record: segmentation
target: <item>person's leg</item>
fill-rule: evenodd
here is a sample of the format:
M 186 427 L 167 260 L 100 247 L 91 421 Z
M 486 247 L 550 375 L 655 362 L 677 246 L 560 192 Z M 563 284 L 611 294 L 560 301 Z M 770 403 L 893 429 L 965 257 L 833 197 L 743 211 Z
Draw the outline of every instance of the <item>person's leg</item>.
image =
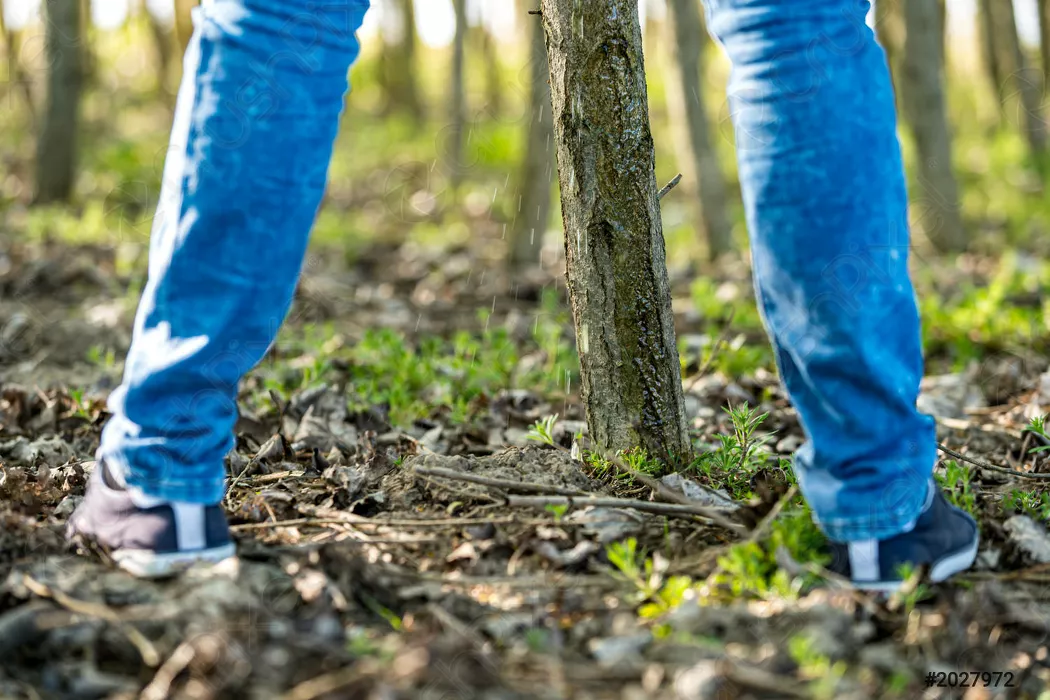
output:
M 224 493 L 224 456 L 232 446 L 238 379 L 264 356 L 289 308 L 323 187 L 347 87 L 347 72 L 359 49 L 355 34 L 368 7 L 368 0 L 206 0 L 195 12 L 195 32 L 184 60 L 184 72 L 151 240 L 148 281 L 140 302 L 122 384 L 110 397 L 111 419 L 104 430 L 99 456 L 114 477 L 151 505 L 156 500 L 208 506 L 219 503 Z
M 869 3 L 855 0 L 707 0 L 710 29 L 723 44 L 733 64 L 729 94 L 759 304 L 776 352 L 778 367 L 809 439 L 795 457 L 800 485 L 824 532 L 837 542 L 888 539 L 912 529 L 927 502 L 936 448 L 933 419 L 918 412 L 915 404 L 923 368 L 918 314 L 908 271 L 907 197 L 896 129 L 895 101 L 884 54 L 865 21 Z

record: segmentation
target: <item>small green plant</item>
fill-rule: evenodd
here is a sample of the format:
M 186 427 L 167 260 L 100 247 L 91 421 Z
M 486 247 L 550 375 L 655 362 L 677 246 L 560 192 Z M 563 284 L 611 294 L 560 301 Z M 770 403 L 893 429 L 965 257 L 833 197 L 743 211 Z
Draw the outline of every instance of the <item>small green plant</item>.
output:
M 531 427 L 526 436 L 527 439 L 554 446 L 553 430 L 558 418 L 558 414 L 553 414 L 537 420 Z
M 804 635 L 796 635 L 788 640 L 788 649 L 789 653 L 798 666 L 800 674 L 809 681 L 809 687 L 813 697 L 821 699 L 835 697 L 838 684 L 847 671 L 847 664 L 843 661 L 832 662 L 826 655 L 817 650 L 811 637 Z
M 768 416 L 744 404 L 724 409 L 731 419 L 732 433 L 718 435 L 720 445 L 716 450 L 701 454 L 690 468 L 702 474 L 710 480 L 727 489 L 735 499 L 745 500 L 751 497 L 750 484 L 752 476 L 768 461 L 767 443 L 773 438 L 772 434 L 758 432 L 761 426 Z
M 673 610 L 691 597 L 695 597 L 697 585 L 692 579 L 686 576 L 676 576 L 664 577 L 662 570 L 666 567 L 658 566 L 653 558 L 646 557 L 644 553 L 638 551 L 637 542 L 633 537 L 623 542 L 609 544 L 606 550 L 607 558 L 617 571 L 615 576 L 634 588 L 634 600 L 639 606 L 639 616 L 648 619 L 656 619 Z
M 94 345 L 87 351 L 87 361 L 94 366 L 110 370 L 114 369 L 116 365 L 116 352 L 111 348 L 104 348 L 100 345 Z
M 1050 521 L 1050 492 L 1025 491 L 1018 489 L 1014 489 L 1003 498 L 1002 509 L 1008 513 L 1022 513 L 1040 521 Z
M 895 595 L 899 600 L 899 604 L 903 609 L 907 618 L 919 603 L 930 598 L 932 594 L 930 586 L 923 582 L 915 582 L 911 581 L 917 574 L 916 568 L 909 564 L 901 564 L 896 571 L 904 583 Z
M 1050 435 L 1046 434 L 1045 427 L 1046 417 L 1042 416 L 1035 416 L 1030 421 L 1026 429 L 1030 432 L 1035 434 L 1042 438 L 1046 441 L 1050 442 Z M 1045 444 L 1028 450 L 1028 454 L 1035 454 L 1050 451 L 1050 444 Z
M 569 506 L 564 504 L 549 504 L 545 506 L 545 510 L 549 513 L 551 513 L 554 518 L 555 522 L 560 522 L 569 508 Z
M 89 404 L 84 401 L 84 393 L 82 389 L 70 387 L 68 392 L 74 408 L 73 416 L 89 421 L 92 419 L 89 409 Z
M 954 460 L 948 460 L 945 464 L 945 471 L 943 475 L 937 474 L 938 481 L 945 490 L 950 501 L 956 506 L 975 516 L 975 496 L 971 482 L 971 475 L 969 470 Z
M 800 577 L 793 577 L 776 563 L 777 548 L 784 547 L 795 561 L 823 566 L 829 561 L 825 538 L 813 521 L 807 506 L 803 505 L 784 512 L 771 524 L 769 537 L 764 542 L 747 542 L 735 545 L 718 560 L 719 567 L 708 579 L 709 595 L 731 599 L 745 597 L 794 599 L 804 590 L 818 583 L 818 576 L 807 574 Z

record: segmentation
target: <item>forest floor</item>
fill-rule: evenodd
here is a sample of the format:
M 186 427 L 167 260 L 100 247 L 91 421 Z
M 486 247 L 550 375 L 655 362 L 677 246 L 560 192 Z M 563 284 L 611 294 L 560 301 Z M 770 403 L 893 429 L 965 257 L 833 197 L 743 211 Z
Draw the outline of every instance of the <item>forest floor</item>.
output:
M 686 356 L 687 407 L 698 457 L 677 475 L 661 474 L 662 465 L 637 452 L 609 461 L 588 453 L 569 324 L 557 268 L 510 280 L 478 246 L 431 256 L 413 245 L 369 248 L 351 263 L 313 254 L 291 318 L 274 349 L 242 385 L 236 447 L 227 460 L 231 488 L 225 504 L 237 540 L 239 559 L 159 583 L 135 580 L 107 564 L 103 553 L 73 554 L 62 539 L 66 519 L 81 496 L 105 418 L 104 398 L 117 381 L 134 308 L 112 247 L 3 242 L 0 258 L 0 697 L 31 698 L 513 698 L 1043 698 L 1050 678 L 1050 541 L 1046 534 L 1050 464 L 1028 422 L 1050 403 L 1050 374 L 1038 348 L 993 353 L 967 371 L 928 382 L 923 406 L 938 414 L 940 443 L 970 458 L 1026 473 L 1010 474 L 954 459 L 938 463 L 937 474 L 956 502 L 973 511 L 981 525 L 983 546 L 975 569 L 947 584 L 929 585 L 914 571 L 905 592 L 888 599 L 853 591 L 828 574 L 819 536 L 795 488 L 788 458 L 803 440 L 798 420 L 768 367 L 761 333 L 748 318 L 707 320 L 687 303 L 689 280 L 675 272 L 676 320 Z M 746 267 L 724 269 L 710 287 L 725 306 L 749 294 Z M 667 501 L 714 508 L 716 518 L 648 510 Z M 569 502 L 567 494 L 611 499 L 596 506 Z

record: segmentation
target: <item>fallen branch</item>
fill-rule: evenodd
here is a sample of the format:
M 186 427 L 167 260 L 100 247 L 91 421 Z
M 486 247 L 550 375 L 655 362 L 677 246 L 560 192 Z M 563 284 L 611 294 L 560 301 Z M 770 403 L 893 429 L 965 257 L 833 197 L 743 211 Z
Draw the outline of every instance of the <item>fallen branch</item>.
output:
M 612 497 L 535 496 L 506 496 L 506 505 L 513 507 L 545 508 L 549 506 L 565 506 L 571 509 L 587 506 L 617 508 L 630 508 L 641 511 L 687 518 L 702 517 L 710 520 L 710 513 L 720 513 L 718 510 L 699 506 L 682 504 L 670 504 Z M 742 526 L 735 525 L 730 528 L 738 531 L 743 530 Z
M 112 624 L 124 634 L 132 645 L 137 649 L 144 663 L 149 667 L 156 667 L 160 662 L 160 656 L 153 644 L 136 628 L 128 623 L 127 619 L 111 608 L 102 604 L 72 598 L 61 591 L 50 587 L 25 574 L 23 578 L 23 584 L 29 591 L 42 598 L 48 598 L 71 612 L 104 620 Z
M 616 455 L 609 456 L 602 456 L 623 472 L 647 486 L 666 501 L 680 505 L 685 505 L 700 510 L 698 514 L 731 531 L 741 534 L 745 534 L 747 529 L 725 517 L 720 510 L 696 505 L 683 495 L 676 492 L 655 479 L 628 466 Z M 718 493 L 700 484 L 696 485 L 718 498 L 722 498 Z
M 1050 480 L 1050 474 L 1040 474 L 1025 472 L 993 465 L 978 459 L 969 457 L 948 448 L 938 443 L 938 448 L 943 452 L 957 459 L 987 470 L 1016 477 L 1038 480 Z
M 569 496 L 589 496 L 587 492 L 581 490 L 528 482 L 521 482 L 514 480 L 480 476 L 455 470 L 437 467 L 414 467 L 413 472 L 418 475 L 423 476 L 437 477 L 451 480 L 468 482 L 500 489 L 522 491 L 522 492 Z

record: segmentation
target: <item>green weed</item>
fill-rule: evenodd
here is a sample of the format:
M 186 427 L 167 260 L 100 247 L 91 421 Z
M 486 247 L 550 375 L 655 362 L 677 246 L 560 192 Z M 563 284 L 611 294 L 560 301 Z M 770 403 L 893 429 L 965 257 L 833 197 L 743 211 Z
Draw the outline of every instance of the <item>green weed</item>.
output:
M 960 465 L 954 460 L 947 460 L 945 464 L 945 474 L 936 474 L 937 480 L 944 489 L 948 498 L 955 506 L 960 508 L 976 517 L 975 496 L 972 488 L 970 471 L 965 467 Z

